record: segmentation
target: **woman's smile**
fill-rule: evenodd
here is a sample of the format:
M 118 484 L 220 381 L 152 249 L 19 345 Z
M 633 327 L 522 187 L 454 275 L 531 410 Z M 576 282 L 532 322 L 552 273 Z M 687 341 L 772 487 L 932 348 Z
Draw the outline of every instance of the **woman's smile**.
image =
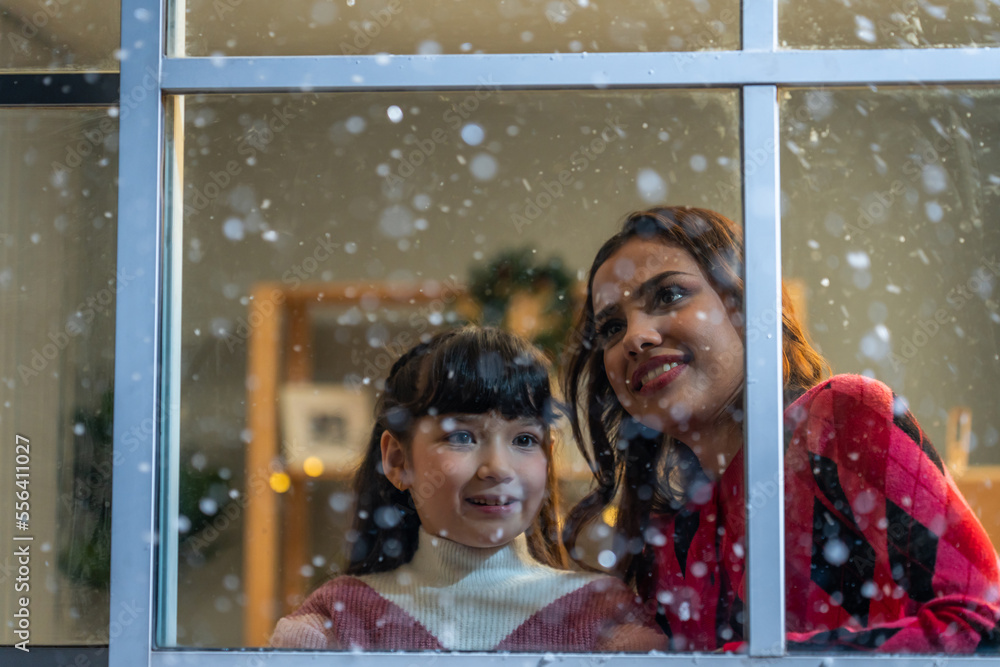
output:
M 674 380 L 683 370 L 686 366 L 685 361 L 686 357 L 673 355 L 661 355 L 653 358 L 640 365 L 633 374 L 629 384 L 634 391 L 638 392 L 642 395 L 647 396 L 661 389 Z

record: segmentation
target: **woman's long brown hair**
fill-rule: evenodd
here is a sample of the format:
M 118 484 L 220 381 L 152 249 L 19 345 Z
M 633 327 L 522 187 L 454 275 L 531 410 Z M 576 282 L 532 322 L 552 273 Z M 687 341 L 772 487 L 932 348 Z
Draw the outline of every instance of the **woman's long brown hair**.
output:
M 570 423 L 580 451 L 590 464 L 597 486 L 570 511 L 563 536 L 571 556 L 579 562 L 581 555 L 575 547 L 584 529 L 618 498 L 615 540 L 616 567 L 628 582 L 646 594 L 653 571 L 653 553 L 646 540 L 651 512 L 668 516 L 683 506 L 692 472 L 698 467 L 692 454 L 669 437 L 645 427 L 629 416 L 617 399 L 604 370 L 603 351 L 596 340 L 593 282 L 596 271 L 632 238 L 655 239 L 687 251 L 697 263 L 729 311 L 742 316 L 744 299 L 744 256 L 742 228 L 727 218 L 711 210 L 685 207 L 661 207 L 628 214 L 620 231 L 601 246 L 590 269 L 585 306 L 574 328 L 563 367 L 562 388 L 569 406 Z M 811 345 L 782 286 L 783 376 L 786 401 L 821 381 L 830 372 L 827 363 Z M 738 327 L 745 336 L 747 327 Z

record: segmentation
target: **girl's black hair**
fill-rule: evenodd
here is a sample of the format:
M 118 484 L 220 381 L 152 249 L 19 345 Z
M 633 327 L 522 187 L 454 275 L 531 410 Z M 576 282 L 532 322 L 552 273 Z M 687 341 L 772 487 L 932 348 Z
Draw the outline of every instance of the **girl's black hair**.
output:
M 392 366 L 375 409 L 375 421 L 364 459 L 354 478 L 356 506 L 347 574 L 363 574 L 392 570 L 410 561 L 416 551 L 420 522 L 410 490 L 398 490 L 386 477 L 382 467 L 381 438 L 387 430 L 405 446 L 410 445 L 414 421 L 428 415 L 500 413 L 505 419 L 535 418 L 550 426 L 556 421 L 557 407 L 551 394 L 548 360 L 529 342 L 512 333 L 493 328 L 471 326 L 439 333 L 403 354 Z M 550 434 L 543 444 L 548 460 L 547 491 L 537 518 L 527 532 L 529 551 L 539 562 L 558 567 L 567 566 L 557 518 L 558 498 Z

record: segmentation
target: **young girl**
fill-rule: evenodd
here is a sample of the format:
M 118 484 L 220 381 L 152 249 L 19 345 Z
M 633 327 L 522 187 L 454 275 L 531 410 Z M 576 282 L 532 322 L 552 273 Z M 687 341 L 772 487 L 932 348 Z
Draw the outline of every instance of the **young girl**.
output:
M 629 589 L 613 577 L 565 571 L 565 554 L 558 536 L 556 480 L 552 463 L 551 427 L 554 417 L 547 362 L 527 341 L 496 329 L 468 328 L 442 333 L 408 351 L 392 367 L 376 410 L 377 417 L 365 458 L 355 478 L 357 511 L 348 574 L 334 579 L 315 591 L 296 612 L 278 622 L 271 645 L 284 648 L 389 650 L 642 651 L 664 648 L 667 641 Z

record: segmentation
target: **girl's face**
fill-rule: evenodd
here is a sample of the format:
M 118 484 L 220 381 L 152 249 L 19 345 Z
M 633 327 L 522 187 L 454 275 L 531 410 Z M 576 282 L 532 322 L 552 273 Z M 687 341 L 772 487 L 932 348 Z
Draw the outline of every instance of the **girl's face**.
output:
M 542 421 L 528 418 L 509 420 L 496 413 L 425 416 L 415 421 L 412 441 L 406 449 L 388 432 L 382 438 L 383 466 L 390 481 L 411 493 L 423 528 L 428 532 L 471 547 L 495 547 L 508 543 L 527 529 L 537 517 L 546 490 L 548 459 L 545 449 L 548 445 L 549 430 Z
M 643 424 L 696 446 L 692 431 L 724 421 L 727 413 L 742 391 L 744 376 L 744 344 L 725 306 L 693 257 L 685 250 L 659 240 L 633 238 L 612 255 L 594 274 L 592 295 L 598 344 L 603 350 L 605 370 L 615 394 L 625 410 Z

